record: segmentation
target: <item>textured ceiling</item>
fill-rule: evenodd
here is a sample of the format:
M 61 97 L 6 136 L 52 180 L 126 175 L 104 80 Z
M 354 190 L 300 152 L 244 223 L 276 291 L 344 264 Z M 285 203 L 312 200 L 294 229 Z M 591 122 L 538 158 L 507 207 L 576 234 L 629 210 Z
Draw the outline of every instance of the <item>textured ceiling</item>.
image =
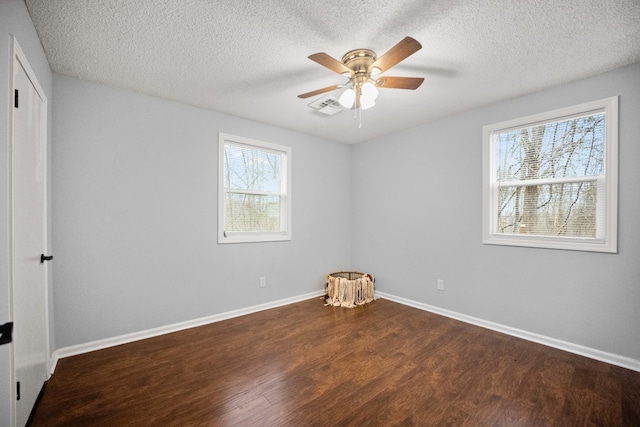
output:
M 640 0 L 477 0 L 333 0 L 315 1 L 281 0 L 25 0 L 54 72 L 125 88 L 346 143 L 360 142 L 463 111 L 593 75 L 640 61 Z M 306 106 L 325 95 L 303 100 L 296 95 L 343 82 L 347 79 L 307 59 L 311 53 L 324 52 L 339 60 L 349 49 L 368 48 L 381 55 L 407 35 L 422 43 L 423 48 L 383 75 L 426 77 L 417 91 L 389 89 L 381 90 L 376 106 L 363 112 L 361 129 L 352 111 L 345 110 L 331 117 Z

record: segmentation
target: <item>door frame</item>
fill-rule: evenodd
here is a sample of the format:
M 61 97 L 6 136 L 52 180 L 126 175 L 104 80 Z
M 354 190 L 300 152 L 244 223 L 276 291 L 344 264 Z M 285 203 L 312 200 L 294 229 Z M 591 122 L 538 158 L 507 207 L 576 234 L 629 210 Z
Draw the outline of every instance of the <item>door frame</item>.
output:
M 14 254 L 14 185 L 13 181 L 14 149 L 14 131 L 13 127 L 15 116 L 14 100 L 15 86 L 15 61 L 19 62 L 43 103 L 43 113 L 40 118 L 41 136 L 44 140 L 43 155 L 43 192 L 45 200 L 43 206 L 44 250 L 49 252 L 49 235 L 48 212 L 49 194 L 48 113 L 48 101 L 46 95 L 15 36 L 10 35 L 10 65 L 9 69 L 10 87 L 9 99 L 10 103 L 10 112 L 8 124 L 9 130 L 9 140 L 11 151 L 11 160 L 9 164 L 9 216 L 10 222 L 9 237 L 10 253 L 9 273 L 10 317 L 14 319 L 14 274 L 13 270 Z M 49 304 L 50 306 L 49 285 L 50 272 L 48 263 L 44 263 L 45 293 L 45 317 L 46 357 L 46 380 L 51 376 L 51 358 Z M 17 409 L 16 371 L 15 364 L 15 345 L 13 345 L 11 357 L 12 375 L 11 395 L 13 415 L 11 413 L 12 425 L 16 423 Z

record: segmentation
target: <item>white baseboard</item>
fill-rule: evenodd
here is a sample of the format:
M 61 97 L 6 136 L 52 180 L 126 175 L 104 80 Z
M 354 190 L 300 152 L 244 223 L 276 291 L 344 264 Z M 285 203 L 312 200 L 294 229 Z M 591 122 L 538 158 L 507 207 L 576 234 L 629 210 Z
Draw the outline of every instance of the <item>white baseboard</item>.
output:
M 640 360 L 622 356 L 587 347 L 545 336 L 511 327 L 477 318 L 404 298 L 382 292 L 376 291 L 376 296 L 416 308 L 485 328 L 562 350 L 621 367 L 640 372 Z
M 481 319 L 389 294 L 376 290 L 376 296 L 416 308 L 485 328 L 590 358 L 621 367 L 640 372 L 640 360 L 629 358 L 526 331 Z M 50 363 L 50 374 L 53 374 L 59 359 L 158 336 L 220 321 L 286 305 L 324 295 L 324 290 L 306 294 L 240 309 L 170 325 L 137 332 L 58 349 L 53 353 Z
M 50 361 L 50 375 L 54 373 L 57 363 L 59 359 L 102 349 L 162 335 L 229 319 L 261 311 L 286 305 L 324 295 L 324 291 L 317 291 L 310 293 L 262 304 L 205 317 L 160 327 L 90 342 L 62 348 L 55 350 Z

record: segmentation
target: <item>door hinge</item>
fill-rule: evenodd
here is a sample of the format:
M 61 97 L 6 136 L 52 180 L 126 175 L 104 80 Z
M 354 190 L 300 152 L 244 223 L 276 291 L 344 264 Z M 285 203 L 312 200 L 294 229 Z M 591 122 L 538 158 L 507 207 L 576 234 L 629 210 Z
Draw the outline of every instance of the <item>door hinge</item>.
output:
M 12 342 L 12 338 L 13 322 L 9 322 L 2 325 L 0 327 L 0 345 L 10 343 Z
M 19 91 L 20 90 L 16 89 L 14 91 L 14 106 L 15 108 L 19 108 Z
M 16 392 L 16 399 L 19 400 L 20 400 L 21 397 L 20 392 L 20 381 L 17 381 Z

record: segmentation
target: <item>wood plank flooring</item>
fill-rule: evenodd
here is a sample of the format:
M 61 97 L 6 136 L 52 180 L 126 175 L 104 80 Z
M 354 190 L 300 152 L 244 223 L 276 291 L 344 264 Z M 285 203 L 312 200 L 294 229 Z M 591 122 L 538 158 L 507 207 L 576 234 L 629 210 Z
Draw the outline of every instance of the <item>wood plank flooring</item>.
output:
M 447 426 L 640 426 L 640 373 L 529 342 L 382 299 L 362 307 L 351 309 L 324 306 L 321 298 L 302 302 L 196 328 L 60 360 L 33 415 L 30 426 Z

